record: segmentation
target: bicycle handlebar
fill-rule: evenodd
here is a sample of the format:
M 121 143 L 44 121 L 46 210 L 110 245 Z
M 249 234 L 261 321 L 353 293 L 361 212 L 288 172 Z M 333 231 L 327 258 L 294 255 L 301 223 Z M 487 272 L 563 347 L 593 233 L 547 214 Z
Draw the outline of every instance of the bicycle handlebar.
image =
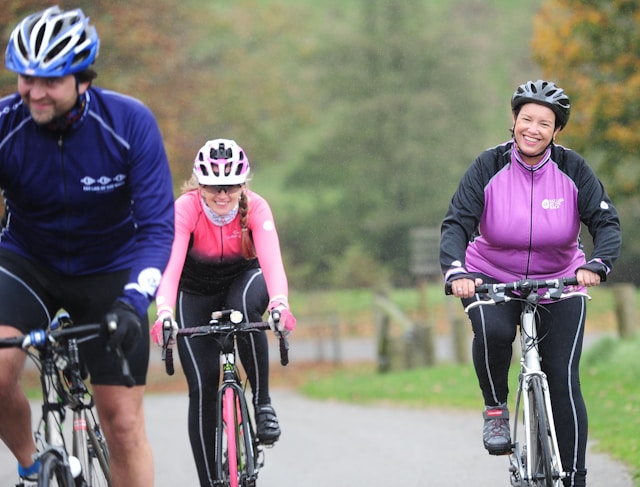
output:
M 130 388 L 135 385 L 135 380 L 131 374 L 129 364 L 127 359 L 122 349 L 121 345 L 117 345 L 114 350 L 119 363 L 122 375 L 125 381 L 125 385 Z M 107 326 L 108 332 L 113 333 L 117 329 L 118 325 L 117 321 L 117 317 L 115 314 L 111 314 L 106 318 L 108 319 Z
M 525 279 L 508 283 L 484 283 L 476 287 L 475 292 L 479 294 L 488 294 L 491 299 L 474 301 L 465 308 L 465 313 L 477 306 L 497 304 L 515 299 L 507 294 L 509 292 L 518 292 L 521 294 L 517 298 L 530 301 L 536 303 L 541 299 L 550 299 L 555 300 L 575 296 L 581 296 L 591 299 L 589 295 L 584 292 L 578 291 L 572 291 L 565 293 L 565 287 L 578 285 L 577 277 L 573 276 L 553 279 L 540 280 L 530 279 Z M 447 283 L 445 291 L 447 294 L 451 294 L 451 283 Z M 546 289 L 547 291 L 543 294 L 539 295 L 535 292 Z M 533 295 L 536 299 L 529 298 Z
M 168 375 L 173 375 L 175 371 L 173 363 L 173 356 L 171 342 L 173 337 L 182 336 L 201 336 L 214 334 L 223 335 L 246 333 L 262 330 L 266 330 L 272 328 L 268 322 L 242 322 L 243 317 L 241 313 L 235 310 L 222 310 L 211 313 L 212 319 L 210 324 L 206 325 L 172 330 L 171 320 L 168 318 L 163 321 L 163 335 L 162 358 L 165 362 L 165 369 Z M 280 365 L 287 366 L 289 361 L 288 357 L 289 345 L 288 340 L 280 334 L 279 339 Z M 225 320 L 219 322 L 223 317 Z
M 281 361 L 281 365 L 286 366 L 289 361 L 288 357 L 289 345 L 288 341 L 282 334 L 278 332 L 279 340 L 279 350 Z M 280 311 L 276 310 L 273 310 L 271 316 L 275 323 L 279 323 L 281 315 Z
M 548 289 L 551 293 L 550 297 L 554 297 L 553 290 L 561 291 L 557 295 L 561 293 L 564 287 L 578 285 L 577 277 L 574 276 L 543 280 L 525 279 L 508 283 L 500 283 L 494 284 L 488 283 L 484 283 L 476 287 L 475 292 L 488 294 L 499 293 L 503 293 L 509 291 L 516 291 L 527 295 L 540 289 Z M 453 294 L 452 287 L 454 281 L 445 282 L 445 294 L 449 295 Z
M 43 348 L 47 341 L 54 342 L 66 338 L 77 338 L 84 341 L 96 338 L 100 335 L 101 324 L 88 324 L 86 325 L 77 325 L 60 328 L 49 331 L 41 329 L 32 331 L 24 335 L 8 338 L 0 339 L 0 348 L 20 348 L 24 350 L 30 347 L 39 349 Z M 115 351 L 118 358 L 121 369 L 125 382 L 128 387 L 135 385 L 135 380 L 131 374 L 128 361 L 121 348 L 117 347 Z M 115 330 L 117 323 L 113 321 L 109 323 L 109 330 Z M 52 326 L 56 329 L 55 320 Z

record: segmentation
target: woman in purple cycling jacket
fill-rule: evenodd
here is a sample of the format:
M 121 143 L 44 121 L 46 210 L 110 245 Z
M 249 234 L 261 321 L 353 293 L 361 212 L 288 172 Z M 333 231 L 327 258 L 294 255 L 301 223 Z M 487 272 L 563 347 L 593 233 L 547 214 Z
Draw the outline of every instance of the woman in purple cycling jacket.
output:
M 576 274 L 580 286 L 586 287 L 598 285 L 605 280 L 620 252 L 621 233 L 618 215 L 601 182 L 580 155 L 555 143 L 555 138 L 566 125 L 570 115 L 570 100 L 563 90 L 551 82 L 540 80 L 527 82 L 518 87 L 511 99 L 513 122 L 511 140 L 482 153 L 466 171 L 454 195 L 442 224 L 440 254 L 441 267 L 447 281 L 452 283 L 452 290 L 465 306 L 478 298 L 474 287 L 481 282 L 508 282 L 527 278 L 544 280 Z M 570 474 L 563 485 L 575 487 L 586 485 L 585 453 L 587 438 L 587 412 L 580 388 L 579 367 L 585 323 L 586 300 L 580 296 L 542 305 L 547 312 L 540 313 L 540 333 L 546 336 L 540 345 L 543 369 L 548 377 L 563 467 Z M 509 367 L 521 304 L 515 301 L 497 306 L 472 309 L 469 314 L 474 334 L 472 349 L 473 361 L 485 403 L 483 435 L 484 447 L 493 455 L 507 454 L 512 449 L 507 404 Z M 580 243 L 581 222 L 585 225 L 592 237 L 594 246 L 591 255 L 587 258 Z

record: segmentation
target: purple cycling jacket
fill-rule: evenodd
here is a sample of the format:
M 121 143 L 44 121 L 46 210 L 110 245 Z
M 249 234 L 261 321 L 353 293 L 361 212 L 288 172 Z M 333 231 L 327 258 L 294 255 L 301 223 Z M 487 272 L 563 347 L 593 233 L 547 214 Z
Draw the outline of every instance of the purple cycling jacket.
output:
M 458 273 L 482 273 L 504 283 L 526 278 L 545 279 L 574 275 L 578 268 L 589 262 L 588 268 L 595 270 L 605 279 L 620 252 L 621 240 L 619 217 L 602 184 L 581 156 L 573 151 L 558 145 L 550 145 L 541 161 L 536 166 L 527 166 L 514 148 L 512 140 L 482 153 L 466 171 L 453 197 L 441 227 L 440 259 L 442 272 L 447 279 Z M 592 254 L 587 260 L 580 242 L 581 221 L 593 238 L 594 246 Z

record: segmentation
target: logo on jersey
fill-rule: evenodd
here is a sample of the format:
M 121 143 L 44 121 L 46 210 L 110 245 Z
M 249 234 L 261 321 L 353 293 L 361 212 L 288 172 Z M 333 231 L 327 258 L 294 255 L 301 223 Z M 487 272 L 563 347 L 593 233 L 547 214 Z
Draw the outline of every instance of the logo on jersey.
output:
M 548 210 L 555 210 L 560 209 L 562 205 L 564 202 L 564 198 L 558 198 L 556 199 L 545 199 L 543 200 L 541 205 L 543 209 Z
M 83 191 L 88 192 L 97 192 L 101 193 L 110 192 L 124 185 L 126 181 L 126 174 L 118 174 L 112 178 L 108 176 L 101 176 L 96 179 L 90 176 L 83 177 L 80 181 L 83 186 Z

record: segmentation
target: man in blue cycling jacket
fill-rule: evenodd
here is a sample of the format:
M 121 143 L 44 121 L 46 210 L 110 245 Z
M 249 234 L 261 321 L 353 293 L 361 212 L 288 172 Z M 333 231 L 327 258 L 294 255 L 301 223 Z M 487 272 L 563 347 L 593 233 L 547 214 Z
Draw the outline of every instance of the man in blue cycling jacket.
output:
M 149 357 L 148 309 L 170 254 L 173 237 L 173 193 L 170 171 L 159 128 L 151 111 L 136 99 L 92 86 L 96 73 L 91 67 L 99 51 L 99 37 L 81 9 L 63 11 L 55 6 L 26 17 L 12 32 L 6 51 L 6 67 L 18 74 L 18 92 L 0 100 L 0 182 L 6 206 L 0 238 L 0 337 L 14 336 L 45 326 L 60 308 L 70 313 L 75 323 L 103 323 L 102 337 L 82 345 L 81 356 L 88 367 L 97 408 L 110 451 L 112 486 L 153 486 L 153 457 L 146 435 L 142 401 Z M 18 381 L 25 363 L 25 354 L 17 349 L 0 350 L 0 437 L 17 459 L 19 476 L 28 482 L 37 479 L 38 460 L 32 434 L 29 403 Z M 127 355 L 136 386 L 126 387 L 114 351 L 120 348 Z M 105 315 L 114 313 L 119 324 L 115 333 L 107 330 Z

